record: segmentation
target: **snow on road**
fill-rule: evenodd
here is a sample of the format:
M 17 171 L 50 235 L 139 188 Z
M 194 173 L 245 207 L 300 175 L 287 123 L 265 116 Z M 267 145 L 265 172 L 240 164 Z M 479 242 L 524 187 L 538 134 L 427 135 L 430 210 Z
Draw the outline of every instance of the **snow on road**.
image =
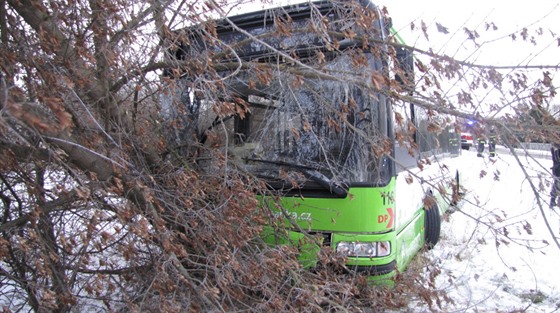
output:
M 462 155 L 445 161 L 458 166 L 461 171 L 462 184 L 467 190 L 464 199 L 459 205 L 458 211 L 450 215 L 442 227 L 442 237 L 440 242 L 429 254 L 429 258 L 442 272 L 437 279 L 437 288 L 447 291 L 454 303 L 441 308 L 446 312 L 507 312 L 518 311 L 535 312 L 549 312 L 558 311 L 560 306 L 560 264 L 560 250 L 553 238 L 549 226 L 556 237 L 560 234 L 560 208 L 553 212 L 548 208 L 551 160 L 541 158 L 535 159 L 519 156 L 520 165 L 514 156 L 500 153 L 494 161 L 487 157 L 479 158 L 474 151 L 463 151 Z M 538 197 L 543 207 L 539 208 Z M 539 193 L 537 198 L 533 188 Z M 530 178 L 525 177 L 524 169 Z

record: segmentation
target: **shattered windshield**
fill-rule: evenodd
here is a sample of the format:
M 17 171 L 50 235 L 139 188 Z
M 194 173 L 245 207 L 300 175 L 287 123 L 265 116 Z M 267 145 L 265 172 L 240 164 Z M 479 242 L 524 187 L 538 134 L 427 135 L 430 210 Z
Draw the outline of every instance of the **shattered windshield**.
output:
M 303 188 L 316 185 L 333 190 L 363 183 L 381 185 L 389 181 L 391 167 L 388 156 L 392 151 L 389 138 L 389 122 L 388 106 L 383 96 L 370 94 L 354 84 L 342 80 L 322 79 L 294 75 L 282 70 L 272 74 L 266 84 L 252 82 L 254 72 L 244 71 L 232 76 L 225 81 L 230 97 L 230 102 L 218 96 L 214 99 L 196 99 L 191 93 L 186 102 L 192 115 L 189 121 L 199 133 L 199 137 L 205 137 L 211 132 L 227 141 L 227 148 L 234 161 L 248 171 L 270 182 L 283 182 L 284 186 Z M 235 114 L 220 116 L 220 107 L 235 105 Z

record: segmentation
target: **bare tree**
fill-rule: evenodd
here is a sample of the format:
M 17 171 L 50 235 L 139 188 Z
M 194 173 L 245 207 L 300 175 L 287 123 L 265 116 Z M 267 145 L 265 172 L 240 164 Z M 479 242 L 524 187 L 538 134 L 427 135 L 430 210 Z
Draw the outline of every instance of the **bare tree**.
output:
M 289 91 L 297 93 L 309 78 L 348 82 L 392 99 L 395 106 L 411 103 L 428 111 L 425 132 L 437 132 L 446 127 L 458 127 L 455 118 L 469 118 L 498 128 L 504 137 L 519 134 L 559 142 L 556 121 L 544 107 L 556 93 L 551 78 L 557 67 L 542 66 L 542 77 L 532 83 L 523 75 L 524 67 L 494 68 L 460 61 L 391 41 L 391 51 L 377 51 L 394 63 L 396 49 L 408 48 L 420 55 L 414 65 L 420 77 L 413 96 L 394 77 L 358 70 L 365 59 L 359 48 L 346 53 L 355 71 L 350 73 L 323 67 L 320 53 L 315 62 L 306 63 L 298 56 L 271 48 L 272 57 L 285 60 L 290 69 L 235 57 L 235 43 L 218 43 L 215 18 L 224 21 L 230 11 L 246 1 L 108 1 L 104 0 L 62 1 L 1 0 L 0 5 L 0 215 L 0 304 L 10 311 L 63 312 L 74 310 L 109 311 L 321 311 L 356 310 L 364 306 L 382 305 L 398 307 L 404 303 L 399 292 L 371 288 L 364 277 L 340 275 L 341 261 L 327 248 L 320 252 L 323 268 L 307 272 L 298 261 L 295 248 L 265 246 L 259 237 L 271 213 L 260 204 L 256 191 L 267 192 L 263 182 L 245 172 L 220 142 L 228 133 L 223 123 L 213 125 L 194 139 L 188 108 L 175 97 L 181 90 L 185 97 L 202 99 L 214 116 L 222 118 L 250 113 L 241 100 L 225 87 L 223 73 L 252 75 L 254 85 L 290 84 Z M 518 110 L 542 112 L 541 119 L 483 116 L 473 109 L 472 91 L 487 85 L 503 93 L 513 92 L 528 105 L 501 104 Z M 169 55 L 194 37 L 192 25 L 204 24 L 200 43 L 221 46 L 232 53 L 229 63 L 222 62 L 225 55 L 200 54 L 180 59 Z M 308 127 L 324 123 L 328 130 L 354 127 L 344 116 L 344 100 L 351 105 L 351 98 L 339 98 L 341 107 L 325 107 L 325 121 L 308 121 Z M 336 33 L 329 32 L 319 17 L 309 29 L 338 51 L 341 39 L 357 36 L 349 29 Z M 451 101 L 442 95 L 441 83 L 471 72 L 470 90 L 460 90 Z M 414 128 L 397 116 L 402 131 L 396 138 L 415 147 Z M 279 17 L 273 21 L 280 35 L 289 37 L 297 29 Z M 356 9 L 351 18 L 363 29 L 372 23 L 373 17 Z M 391 150 L 386 141 L 375 142 L 378 156 Z M 186 73 L 192 78 L 186 86 L 178 78 Z M 162 108 L 162 98 L 176 99 Z M 259 37 L 249 36 L 254 43 L 265 44 Z M 317 147 L 320 155 L 329 147 Z M 308 136 L 294 131 L 293 136 Z

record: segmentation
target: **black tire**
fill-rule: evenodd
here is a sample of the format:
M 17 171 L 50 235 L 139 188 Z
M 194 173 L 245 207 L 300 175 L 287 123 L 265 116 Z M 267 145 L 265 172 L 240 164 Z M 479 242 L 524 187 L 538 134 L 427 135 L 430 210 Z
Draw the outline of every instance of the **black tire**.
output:
M 432 249 L 437 243 L 439 241 L 441 228 L 441 218 L 439 210 L 437 204 L 434 204 L 430 207 L 425 209 L 425 244 L 428 249 Z

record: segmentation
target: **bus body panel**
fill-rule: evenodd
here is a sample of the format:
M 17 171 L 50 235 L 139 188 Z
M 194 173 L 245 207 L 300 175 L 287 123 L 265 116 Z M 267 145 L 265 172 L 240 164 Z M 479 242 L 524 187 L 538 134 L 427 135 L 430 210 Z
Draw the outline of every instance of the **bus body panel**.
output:
M 358 233 L 384 233 L 394 229 L 396 217 L 395 212 L 395 182 L 393 178 L 387 186 L 381 187 L 354 187 L 349 189 L 348 196 L 344 198 L 284 197 L 280 201 L 285 212 L 277 212 L 277 217 L 285 214 L 295 222 L 305 231 L 320 231 Z M 290 221 L 286 221 L 286 226 L 291 228 Z
M 400 272 L 404 271 L 412 259 L 416 254 L 424 245 L 425 226 L 424 222 L 425 214 L 425 210 L 418 210 L 409 224 L 405 225 L 400 232 L 397 233 L 395 241 L 396 243 L 396 255 L 397 267 Z
M 395 187 L 398 200 L 395 204 L 396 211 L 400 215 L 396 222 L 396 228 L 399 233 L 411 220 L 415 218 L 418 213 L 418 210 L 424 206 L 423 201 L 426 191 L 419 179 L 406 172 L 397 175 Z

